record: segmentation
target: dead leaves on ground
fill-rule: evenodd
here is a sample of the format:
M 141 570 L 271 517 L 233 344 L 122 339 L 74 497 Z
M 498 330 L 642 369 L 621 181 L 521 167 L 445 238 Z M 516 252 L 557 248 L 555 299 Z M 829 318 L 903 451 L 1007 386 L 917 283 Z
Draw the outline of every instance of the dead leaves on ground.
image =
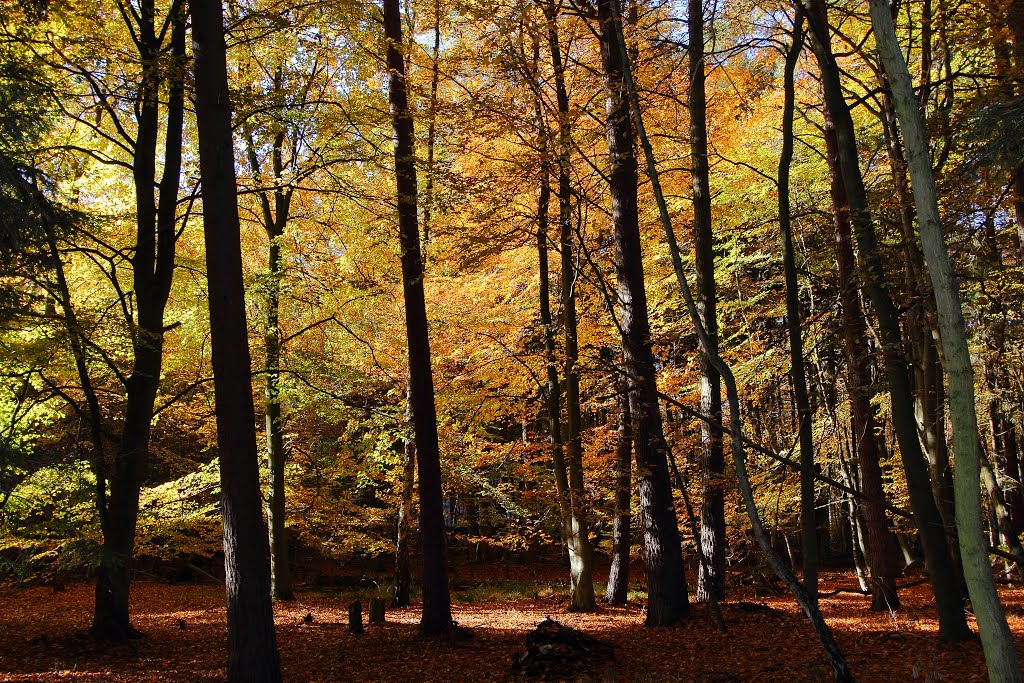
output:
M 298 602 L 276 605 L 277 631 L 286 681 L 514 681 L 513 656 L 525 649 L 527 636 L 546 616 L 614 646 L 614 657 L 577 672 L 575 678 L 608 679 L 610 668 L 621 681 L 825 681 L 829 678 L 815 637 L 794 604 L 784 596 L 756 600 L 745 588 L 732 589 L 723 609 L 730 632 L 719 634 L 705 606 L 694 604 L 691 617 L 677 628 L 644 629 L 642 605 L 603 609 L 595 614 L 567 613 L 566 603 L 556 597 L 453 604 L 456 619 L 473 637 L 435 643 L 418 637 L 418 609 L 388 610 L 385 625 L 371 625 L 358 637 L 347 632 L 347 601 L 315 593 L 300 594 Z M 222 587 L 210 585 L 171 585 L 137 582 L 132 592 L 135 625 L 146 637 L 124 644 L 99 643 L 87 636 L 94 587 L 85 583 L 72 584 L 59 594 L 46 587 L 4 592 L 0 617 L 0 681 L 202 682 L 225 678 L 226 638 Z M 895 613 L 872 613 L 864 597 L 844 593 L 822 600 L 823 609 L 859 681 L 986 681 L 980 643 L 940 644 L 927 585 L 901 590 L 904 609 Z M 1019 648 L 1024 644 L 1024 590 L 1004 588 L 1002 593 Z M 822 590 L 852 583 L 848 575 L 827 575 Z

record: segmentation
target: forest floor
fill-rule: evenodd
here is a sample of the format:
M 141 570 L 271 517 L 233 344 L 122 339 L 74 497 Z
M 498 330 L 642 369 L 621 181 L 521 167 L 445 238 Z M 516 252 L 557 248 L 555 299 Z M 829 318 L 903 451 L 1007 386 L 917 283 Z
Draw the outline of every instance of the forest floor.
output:
M 574 680 L 616 680 L 625 682 L 830 681 L 816 637 L 789 596 L 755 597 L 753 587 L 730 588 L 723 610 L 729 633 L 720 634 L 706 606 L 694 605 L 689 620 L 675 628 L 644 629 L 641 602 L 618 608 L 603 607 L 595 614 L 567 613 L 564 586 L 538 579 L 541 571 L 518 568 L 513 577 L 507 566 L 477 568 L 475 576 L 459 575 L 460 589 L 453 590 L 453 614 L 460 625 L 471 635 L 442 642 L 425 641 L 417 635 L 418 607 L 388 611 L 385 625 L 368 625 L 364 635 L 350 635 L 347 629 L 347 608 L 354 595 L 324 589 L 300 591 L 297 602 L 276 604 L 277 633 L 285 681 L 516 681 L 512 658 L 525 648 L 526 635 L 546 616 L 614 645 L 614 659 L 596 663 Z M 59 592 L 45 586 L 16 591 L 6 586 L 0 594 L 0 681 L 213 681 L 225 678 L 226 632 L 223 588 L 214 584 L 168 584 L 139 581 L 132 588 L 133 624 L 146 635 L 135 641 L 117 646 L 96 641 L 87 636 L 93 597 L 93 584 L 77 581 Z M 941 645 L 926 583 L 900 590 L 904 608 L 894 613 L 870 612 L 866 597 L 844 592 L 821 600 L 822 608 L 859 681 L 986 681 L 980 642 Z M 1024 655 L 1024 588 L 1000 588 L 1020 652 Z M 850 573 L 824 573 L 821 591 L 857 587 Z

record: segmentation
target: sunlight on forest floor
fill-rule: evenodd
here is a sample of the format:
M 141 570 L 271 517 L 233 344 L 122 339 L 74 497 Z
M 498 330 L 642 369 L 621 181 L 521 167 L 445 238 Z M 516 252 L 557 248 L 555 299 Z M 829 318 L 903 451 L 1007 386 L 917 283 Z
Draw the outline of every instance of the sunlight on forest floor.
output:
M 594 614 L 566 613 L 566 600 L 558 585 L 549 584 L 547 594 L 507 599 L 487 599 L 501 592 L 501 582 L 453 591 L 453 612 L 458 623 L 471 631 L 473 637 L 432 644 L 417 637 L 418 608 L 387 611 L 387 624 L 369 626 L 361 637 L 347 633 L 347 597 L 334 597 L 323 591 L 300 591 L 297 603 L 276 605 L 276 617 L 285 681 L 515 681 L 511 666 L 513 654 L 524 649 L 525 635 L 547 616 L 615 645 L 615 661 L 596 664 L 591 674 L 600 677 L 610 666 L 622 681 L 824 681 L 829 679 L 814 635 L 791 599 L 783 595 L 756 599 L 750 587 L 731 588 L 724 610 L 730 633 L 720 635 L 703 605 L 694 605 L 691 618 L 677 629 L 644 629 L 642 604 L 602 609 Z M 138 641 L 120 645 L 101 644 L 87 636 L 94 587 L 86 582 L 69 585 L 63 593 L 40 587 L 18 592 L 5 589 L 0 620 L 0 681 L 213 681 L 225 677 L 226 638 L 222 588 L 215 585 L 138 583 L 132 593 L 135 625 L 147 635 Z M 871 613 L 866 598 L 845 592 L 822 600 L 823 609 L 859 681 L 985 681 L 980 643 L 940 645 L 927 584 L 901 590 L 905 608 L 895 613 Z M 1024 589 L 1004 587 L 1001 592 L 1020 650 L 1024 650 Z M 856 587 L 850 574 L 823 575 L 822 591 Z M 523 582 L 510 582 L 509 594 L 525 590 Z M 458 600 L 474 591 L 472 601 Z

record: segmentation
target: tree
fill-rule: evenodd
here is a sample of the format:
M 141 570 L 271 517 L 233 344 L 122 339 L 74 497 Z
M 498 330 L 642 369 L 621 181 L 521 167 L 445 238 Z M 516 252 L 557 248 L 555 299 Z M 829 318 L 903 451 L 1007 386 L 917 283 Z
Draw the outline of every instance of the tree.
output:
M 690 74 L 688 97 L 690 120 L 690 152 L 693 193 L 694 245 L 698 306 L 712 349 L 701 355 L 701 412 L 716 422 L 721 422 L 721 377 L 706 355 L 718 351 L 717 303 L 707 133 L 707 107 L 705 87 L 705 71 L 706 63 L 703 1 L 688 0 L 688 62 Z M 721 431 L 706 422 L 700 424 L 703 480 L 700 518 L 701 542 L 708 561 L 708 575 L 702 563 L 697 590 L 698 600 L 707 601 L 712 594 L 719 601 L 725 596 L 725 546 L 724 457 Z
M 109 93 L 97 78 L 82 72 L 105 112 L 116 122 L 121 137 L 120 146 L 130 154 L 136 209 L 136 228 L 134 254 L 131 259 L 135 314 L 128 313 L 133 356 L 130 374 L 124 377 L 125 401 L 121 439 L 110 467 L 100 468 L 109 478 L 109 494 L 98 494 L 97 504 L 104 531 L 102 564 L 98 568 L 92 632 L 99 637 L 120 640 L 138 635 L 129 620 L 129 593 L 132 559 L 138 519 L 140 489 L 147 476 L 151 424 L 161 373 L 165 330 L 164 315 L 172 283 L 177 235 L 177 205 L 182 157 L 182 137 L 184 113 L 185 26 L 183 5 L 174 2 L 158 27 L 155 1 L 143 0 L 139 12 L 121 15 L 136 36 L 140 73 L 134 104 L 136 130 L 133 137 L 120 120 L 121 114 L 111 106 Z M 161 90 L 167 89 L 161 179 L 156 182 L 161 116 Z M 106 485 L 98 481 L 97 492 Z M 98 419 L 98 412 L 89 411 Z
M 625 78 L 625 49 L 619 49 L 621 21 L 612 0 L 599 0 L 597 8 L 601 31 L 602 66 L 605 79 L 609 176 L 615 251 L 615 272 L 617 280 L 617 322 L 621 331 L 624 374 L 628 389 L 640 503 L 643 516 L 644 550 L 647 566 L 648 608 L 645 623 L 650 626 L 670 626 L 688 615 L 689 608 L 680 540 L 668 469 L 668 447 L 664 436 L 651 343 L 639 226 L 637 191 L 638 179 L 637 163 L 633 150 L 633 128 L 630 116 L 630 103 Z
M 605 601 L 613 605 L 626 604 L 628 592 L 631 539 L 631 509 L 632 470 L 631 465 L 633 450 L 632 425 L 632 416 L 630 411 L 628 385 L 618 376 L 615 384 L 617 391 L 618 423 L 615 458 L 615 489 L 612 558 L 606 590 Z
M 782 131 L 783 138 L 778 171 L 779 221 L 782 245 L 783 264 L 786 292 L 786 322 L 790 346 L 791 375 L 798 419 L 801 470 L 801 551 L 804 574 L 804 586 L 814 598 L 817 594 L 818 545 L 815 506 L 815 481 L 810 472 L 814 472 L 813 415 L 809 400 L 804 362 L 799 295 L 791 222 L 790 191 L 790 169 L 793 153 L 793 123 L 795 103 L 794 74 L 796 64 L 803 47 L 803 11 L 798 7 L 793 22 L 792 41 L 784 64 L 784 105 Z
M 448 582 L 440 462 L 428 326 L 423 285 L 424 271 L 417 212 L 417 185 L 415 161 L 413 119 L 408 103 L 400 10 L 398 0 L 384 0 L 384 34 L 387 41 L 387 64 L 389 72 L 389 99 L 394 138 L 394 153 L 398 216 L 409 367 L 409 392 L 417 459 L 420 500 L 420 522 L 422 541 L 422 566 L 423 610 L 420 630 L 427 636 L 441 635 L 453 629 Z
M 605 24 L 612 33 L 607 43 L 613 51 L 617 45 L 626 104 L 636 122 L 638 137 L 643 150 L 661 223 L 669 250 L 675 277 L 702 350 L 716 366 L 725 384 L 729 406 L 731 446 L 733 461 L 742 495 L 754 535 L 772 569 L 784 582 L 808 618 L 824 650 L 835 680 L 839 683 L 853 680 L 844 656 L 822 616 L 815 599 L 811 598 L 775 551 L 761 522 L 746 469 L 746 459 L 739 396 L 733 372 L 718 353 L 714 353 L 683 269 L 680 252 L 661 185 L 652 146 L 646 132 L 629 56 L 616 6 L 611 4 L 607 9 L 610 21 Z
M 589 525 L 587 520 L 582 459 L 580 396 L 578 369 L 577 315 L 576 311 L 577 273 L 573 255 L 574 249 L 572 200 L 573 196 L 570 175 L 572 145 L 569 100 L 564 77 L 564 66 L 557 25 L 558 10 L 554 0 L 547 0 L 544 11 L 547 24 L 548 44 L 554 75 L 558 121 L 557 150 L 559 248 L 561 259 L 561 297 L 565 352 L 564 362 L 566 415 L 564 448 L 570 518 L 564 522 L 573 588 L 572 608 L 579 611 L 593 611 L 596 607 L 593 585 L 593 552 L 589 538 Z M 556 471 L 556 481 L 561 475 Z
M 222 7 L 219 0 L 192 0 L 189 5 L 195 59 L 196 107 L 208 285 L 221 489 L 228 630 L 228 681 L 275 682 L 281 679 L 271 601 L 268 536 L 262 513 L 250 359 L 243 284 L 241 245 Z
M 965 579 L 977 619 L 991 681 L 1021 681 L 1022 675 L 1013 640 L 992 576 L 980 515 L 980 443 L 974 393 L 974 376 L 958 284 L 943 233 L 929 149 L 917 101 L 889 6 L 878 0 L 870 0 L 870 12 L 881 63 L 893 88 L 896 110 L 906 147 L 921 240 L 935 296 L 950 392 L 950 417 L 952 422 L 955 459 L 955 497 L 957 526 Z
M 265 384 L 264 397 L 266 449 L 270 479 L 270 491 L 266 504 L 271 558 L 271 594 L 276 599 L 289 601 L 294 599 L 285 526 L 285 462 L 286 458 L 281 403 L 281 369 L 282 339 L 280 324 L 281 292 L 284 275 L 281 246 L 288 221 L 294 188 L 285 186 L 284 174 L 285 170 L 284 148 L 289 135 L 279 123 L 272 132 L 271 155 L 271 176 L 274 188 L 272 197 L 266 190 L 258 190 L 263 227 L 268 240 L 265 315 L 263 336 Z M 261 167 L 251 126 L 244 126 L 247 159 L 253 176 L 259 178 Z M 284 96 L 284 70 L 280 65 L 275 69 L 272 81 L 272 97 L 280 101 Z

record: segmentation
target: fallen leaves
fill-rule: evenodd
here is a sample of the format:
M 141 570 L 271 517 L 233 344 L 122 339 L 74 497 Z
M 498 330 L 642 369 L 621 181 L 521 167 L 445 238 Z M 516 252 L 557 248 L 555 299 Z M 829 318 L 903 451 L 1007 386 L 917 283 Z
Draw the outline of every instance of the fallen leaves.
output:
M 601 681 L 610 667 L 620 681 L 825 681 L 828 673 L 811 629 L 788 596 L 755 599 L 750 588 L 732 588 L 722 609 L 730 632 L 721 635 L 704 605 L 693 605 L 689 620 L 675 628 L 649 629 L 642 626 L 642 605 L 603 609 L 593 614 L 569 613 L 561 597 L 540 597 L 453 604 L 455 619 L 472 633 L 472 638 L 425 642 L 418 634 L 419 609 L 388 610 L 386 624 L 370 624 L 363 635 L 350 635 L 347 629 L 348 601 L 318 593 L 301 593 L 298 602 L 275 604 L 283 670 L 286 681 L 519 681 L 511 666 L 514 654 L 525 649 L 528 634 L 547 617 L 614 646 L 614 657 L 591 670 Z M 102 681 L 119 682 L 176 681 L 195 683 L 225 678 L 226 632 L 223 588 L 214 585 L 138 583 L 132 589 L 133 622 L 146 636 L 126 644 L 99 643 L 87 636 L 94 586 L 86 583 L 71 583 L 63 593 L 40 587 L 4 595 L 0 622 L 0 681 Z M 869 612 L 866 598 L 844 592 L 820 601 L 859 681 L 955 681 L 962 683 L 986 681 L 980 643 L 940 644 L 927 584 L 901 590 L 904 609 L 894 613 Z M 1001 593 L 1020 649 L 1024 642 L 1024 589 L 1002 588 Z M 823 590 L 853 583 L 848 575 L 824 575 Z

